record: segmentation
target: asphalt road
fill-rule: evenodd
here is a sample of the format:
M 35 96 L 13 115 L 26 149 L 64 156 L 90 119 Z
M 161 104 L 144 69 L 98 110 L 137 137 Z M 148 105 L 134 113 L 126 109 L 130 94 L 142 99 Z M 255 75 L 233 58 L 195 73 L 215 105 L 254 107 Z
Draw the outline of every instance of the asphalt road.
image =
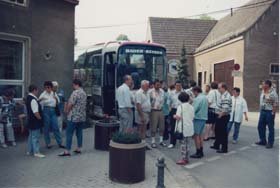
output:
M 213 150 L 209 148 L 213 141 L 206 142 L 204 148 L 205 157 L 201 159 L 191 159 L 190 164 L 184 167 L 183 168 L 189 172 L 197 181 L 202 187 L 209 188 L 279 188 L 279 145 L 278 122 L 276 122 L 275 139 L 276 137 L 275 144 L 273 149 L 266 149 L 265 147 L 257 146 L 254 143 L 259 140 L 256 127 L 256 120 L 248 122 L 240 128 L 240 138 L 238 144 L 231 144 L 231 136 L 229 139 L 229 153 L 225 154 L 218 154 Z M 175 149 L 159 148 L 165 155 L 175 161 L 180 158 L 179 145 L 178 143 Z M 195 148 L 192 143 L 191 149 L 191 153 L 195 152 Z

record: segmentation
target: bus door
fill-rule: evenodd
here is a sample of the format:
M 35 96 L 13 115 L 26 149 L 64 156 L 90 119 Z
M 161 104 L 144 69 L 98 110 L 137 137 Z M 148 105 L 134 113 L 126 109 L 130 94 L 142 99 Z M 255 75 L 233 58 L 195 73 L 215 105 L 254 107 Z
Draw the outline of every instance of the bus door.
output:
M 104 79 L 103 90 L 102 88 L 103 94 L 103 110 L 104 114 L 107 114 L 111 116 L 115 116 L 116 115 L 115 98 L 115 77 L 116 79 L 115 70 L 116 56 L 116 52 L 109 52 L 104 54 Z

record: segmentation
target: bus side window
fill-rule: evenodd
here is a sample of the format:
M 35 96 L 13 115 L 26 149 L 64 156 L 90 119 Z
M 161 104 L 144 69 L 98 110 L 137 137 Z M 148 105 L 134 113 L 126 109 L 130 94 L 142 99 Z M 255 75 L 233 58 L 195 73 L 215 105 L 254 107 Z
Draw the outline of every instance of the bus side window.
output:
M 106 53 L 105 56 L 105 61 L 104 65 L 105 63 L 104 78 L 105 82 L 104 82 L 106 86 L 114 86 L 115 82 L 115 67 L 116 57 L 116 53 L 114 52 L 110 52 L 112 53 Z
M 91 75 L 91 79 L 94 86 L 95 85 L 101 86 L 102 70 L 102 56 L 100 55 L 92 55 L 90 58 L 90 59 L 87 66 L 90 71 Z

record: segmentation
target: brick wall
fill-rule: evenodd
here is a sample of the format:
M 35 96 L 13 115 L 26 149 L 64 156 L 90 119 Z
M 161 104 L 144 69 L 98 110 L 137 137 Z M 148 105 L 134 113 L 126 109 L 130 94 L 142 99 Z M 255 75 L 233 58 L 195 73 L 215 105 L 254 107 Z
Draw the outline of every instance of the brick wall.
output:
M 7 40 L 13 39 L 9 34 L 17 35 L 16 40 L 20 39 L 22 35 L 24 39 L 28 38 L 26 49 L 25 68 L 26 79 L 25 86 L 29 85 L 30 82 L 42 87 L 44 80 L 57 80 L 68 96 L 72 89 L 71 87 L 74 58 L 74 27 L 75 5 L 66 1 L 58 0 L 28 0 L 27 7 L 19 6 L 0 1 L 0 33 L 2 38 L 7 38 Z M 51 58 L 46 60 L 45 53 L 50 52 Z
M 279 45 L 279 32 L 278 30 L 279 26 L 278 21 L 279 23 L 279 2 L 275 3 L 260 19 L 253 28 L 250 29 L 244 36 L 245 41 L 244 72 L 244 97 L 247 99 L 249 110 L 257 111 L 259 107 L 259 95 L 260 91 L 259 86 L 262 80 L 269 79 L 273 79 L 278 81 L 280 75 L 274 76 L 269 74 L 270 63 L 279 63 Z

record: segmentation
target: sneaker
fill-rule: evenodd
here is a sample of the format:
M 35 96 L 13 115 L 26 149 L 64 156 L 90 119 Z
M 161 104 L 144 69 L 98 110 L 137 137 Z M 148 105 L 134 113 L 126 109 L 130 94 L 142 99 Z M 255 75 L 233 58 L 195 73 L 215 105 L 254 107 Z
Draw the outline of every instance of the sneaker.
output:
M 170 149 L 174 148 L 174 146 L 175 145 L 171 144 L 169 145 L 168 146 L 169 150 Z
M 160 146 L 165 147 L 167 146 L 166 143 L 162 142 L 158 145 L 162 145 Z
M 237 144 L 237 142 L 238 141 L 234 140 L 233 139 L 232 144 Z
M 46 156 L 40 153 L 36 153 L 35 152 L 34 157 L 43 158 Z
M 16 142 L 14 142 L 16 141 L 12 142 L 12 146 L 16 146 Z
M 266 148 L 269 149 L 273 148 L 273 145 L 272 144 L 268 144 L 267 143 Z
M 187 165 L 189 162 L 186 160 L 182 159 L 178 161 L 175 163 L 178 165 Z
M 154 148 L 156 148 L 158 146 L 154 143 L 152 143 L 151 147 Z
M 7 148 L 8 147 L 4 142 L 2 145 L 1 143 L 2 148 Z

